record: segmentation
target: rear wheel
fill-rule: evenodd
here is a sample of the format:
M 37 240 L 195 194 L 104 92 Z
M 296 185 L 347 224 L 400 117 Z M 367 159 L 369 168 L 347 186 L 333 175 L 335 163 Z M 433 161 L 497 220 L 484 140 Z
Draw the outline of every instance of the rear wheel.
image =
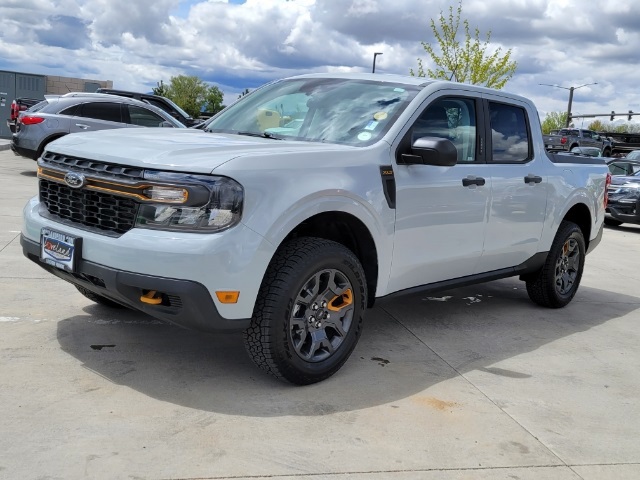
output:
M 98 304 L 112 308 L 125 308 L 124 306 L 105 297 L 101 295 L 95 293 L 79 285 L 75 285 L 76 289 L 84 296 L 88 299 Z
M 584 238 L 581 229 L 575 224 L 564 220 L 559 228 L 544 265 L 538 273 L 526 280 L 527 292 L 531 300 L 542 306 L 553 308 L 565 307 L 574 297 L 579 286 L 583 271 L 586 251 Z
M 339 370 L 353 351 L 361 333 L 367 294 L 364 272 L 356 256 L 340 243 L 311 237 L 292 240 L 279 249 L 267 270 L 259 292 L 250 327 L 244 333 L 245 346 L 251 358 L 258 367 L 275 377 L 300 385 L 311 384 L 326 379 Z

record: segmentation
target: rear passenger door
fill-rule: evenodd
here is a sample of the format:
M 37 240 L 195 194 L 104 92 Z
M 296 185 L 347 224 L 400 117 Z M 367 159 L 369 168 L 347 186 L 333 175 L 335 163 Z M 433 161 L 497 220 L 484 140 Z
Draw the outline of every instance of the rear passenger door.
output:
M 492 181 L 491 202 L 483 253 L 475 273 L 486 272 L 519 265 L 537 253 L 538 245 L 542 232 L 546 209 L 548 184 L 545 169 L 546 154 L 542 148 L 537 154 L 533 144 L 533 134 L 532 120 L 537 113 L 527 107 L 526 103 L 496 95 L 485 95 L 485 117 L 487 148 L 487 165 Z M 536 134 L 541 135 L 538 126 Z
M 107 102 L 89 102 L 79 105 L 71 124 L 70 133 L 105 129 L 122 128 L 127 126 L 122 119 L 121 106 L 119 103 Z

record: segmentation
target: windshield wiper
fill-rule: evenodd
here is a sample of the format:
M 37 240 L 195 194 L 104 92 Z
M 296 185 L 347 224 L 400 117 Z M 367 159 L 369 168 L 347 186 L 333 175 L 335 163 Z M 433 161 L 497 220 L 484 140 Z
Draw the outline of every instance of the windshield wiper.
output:
M 243 131 L 240 131 L 236 133 L 239 135 L 251 136 L 256 137 L 266 138 L 276 140 L 283 140 L 283 138 L 277 136 L 267 132 L 260 133 Z

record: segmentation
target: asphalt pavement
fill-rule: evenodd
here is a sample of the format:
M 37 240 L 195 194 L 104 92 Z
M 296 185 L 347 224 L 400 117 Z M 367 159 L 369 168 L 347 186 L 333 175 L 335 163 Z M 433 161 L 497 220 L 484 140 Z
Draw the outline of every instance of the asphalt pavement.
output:
M 588 257 L 580 290 L 569 307 L 553 311 L 530 303 L 522 282 L 513 278 L 431 295 L 417 295 L 379 302 L 368 314 L 363 335 L 351 359 L 334 377 L 317 385 L 294 388 L 258 372 L 246 355 L 240 334 L 209 335 L 183 330 L 128 310 L 115 310 L 90 303 L 68 284 L 43 271 L 24 258 L 19 243 L 22 205 L 37 192 L 36 163 L 1 151 L 0 166 L 0 479 L 245 479 L 372 480 L 549 479 L 640 479 L 640 254 L 640 225 L 606 229 L 601 245 Z

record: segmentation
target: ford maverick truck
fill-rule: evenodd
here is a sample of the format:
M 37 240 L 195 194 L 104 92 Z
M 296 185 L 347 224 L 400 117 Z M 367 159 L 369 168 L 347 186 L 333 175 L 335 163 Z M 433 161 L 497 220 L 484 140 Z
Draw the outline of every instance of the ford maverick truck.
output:
M 49 144 L 38 161 L 39 194 L 26 205 L 21 241 L 26 257 L 73 285 L 87 298 L 105 305 L 129 307 L 180 326 L 207 331 L 242 330 L 247 350 L 258 368 L 296 385 L 318 382 L 337 372 L 351 354 L 363 330 L 366 311 L 377 298 L 422 291 L 431 292 L 518 275 L 534 303 L 551 308 L 564 307 L 572 300 L 580 284 L 586 256 L 600 241 L 605 213 L 607 169 L 601 158 L 546 153 L 536 107 L 524 97 L 474 86 L 412 77 L 363 74 L 318 74 L 289 78 L 258 88 L 213 118 L 204 130 L 156 129 L 124 129 L 68 135 Z

